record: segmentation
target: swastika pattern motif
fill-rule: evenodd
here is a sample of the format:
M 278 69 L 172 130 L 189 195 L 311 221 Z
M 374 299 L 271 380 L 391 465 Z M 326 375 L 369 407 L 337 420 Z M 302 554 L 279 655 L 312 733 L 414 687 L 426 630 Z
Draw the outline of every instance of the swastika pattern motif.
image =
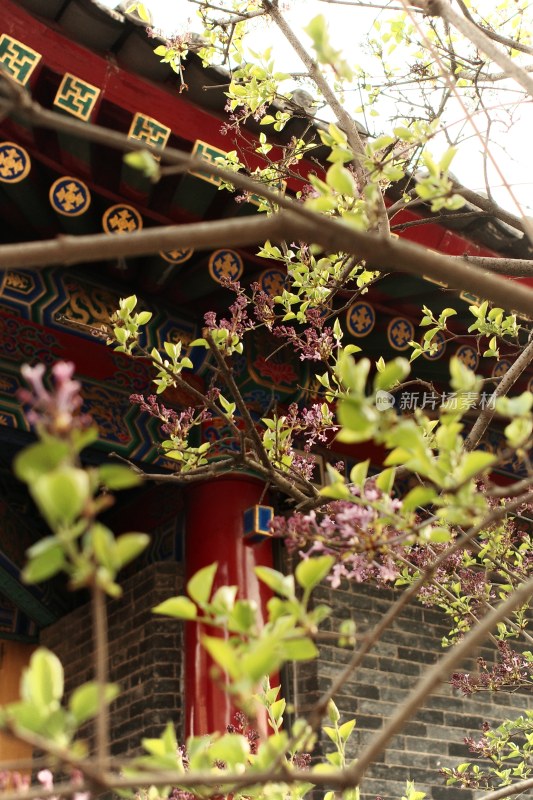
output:
M 124 204 L 117 204 L 107 209 L 102 218 L 102 224 L 105 232 L 112 234 L 121 234 L 130 233 L 137 230 L 141 230 L 143 226 L 142 218 L 138 211 L 131 206 Z
M 72 177 L 67 176 L 57 179 L 50 189 L 49 197 L 51 204 L 55 211 L 63 215 L 71 217 L 81 215 L 89 208 L 91 201 L 91 196 L 88 187 L 81 181 Z
M 13 142 L 5 141 L 0 143 L 0 181 L 6 183 L 17 183 L 23 180 L 29 173 L 31 166 L 31 160 L 26 150 Z
M 209 271 L 210 275 L 216 282 L 220 283 L 225 279 L 236 281 L 241 277 L 243 270 L 243 263 L 241 257 L 235 251 L 224 249 L 212 252 L 209 261 Z
M 98 98 L 100 94 L 100 89 L 67 72 L 63 78 L 55 97 L 54 102 L 54 106 L 62 109 L 72 115 L 83 121 L 89 120 Z
M 5 70 L 20 84 L 25 85 L 28 81 L 31 75 L 41 58 L 41 55 L 23 43 L 6 34 L 0 35 L 0 63 Z
M 226 153 L 222 150 L 200 140 L 196 140 L 193 147 L 192 155 L 214 164 L 217 158 L 225 157 Z M 216 186 L 220 186 L 222 182 L 220 178 L 205 173 L 197 172 L 191 172 L 192 175 Z
M 359 302 L 349 307 L 346 316 L 346 322 L 349 332 L 356 337 L 363 337 L 368 335 L 374 327 L 375 323 L 375 313 L 373 308 L 369 303 Z
M 150 145 L 164 148 L 170 135 L 170 128 L 150 117 L 140 113 L 136 113 L 134 117 L 127 137 L 145 142 Z
M 410 340 L 411 342 L 414 338 L 414 333 L 415 333 L 413 324 L 406 318 L 396 317 L 389 324 L 387 333 L 389 343 L 393 349 L 401 351 L 408 349 Z

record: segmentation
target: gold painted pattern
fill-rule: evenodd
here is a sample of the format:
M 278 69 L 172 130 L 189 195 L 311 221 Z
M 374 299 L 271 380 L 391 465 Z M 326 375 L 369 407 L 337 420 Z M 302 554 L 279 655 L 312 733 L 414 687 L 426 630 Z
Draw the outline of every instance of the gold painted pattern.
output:
M 28 174 L 31 168 L 31 160 L 27 151 L 23 148 L 15 143 L 8 141 L 0 142 L 0 181 L 4 183 L 17 183 L 23 180 Z
M 100 89 L 70 73 L 65 73 L 57 92 L 53 102 L 54 106 L 58 107 L 72 115 L 83 121 L 88 121 L 91 115 L 100 94 Z
M 0 63 L 11 76 L 15 80 L 22 85 L 25 85 L 28 81 L 35 68 L 41 59 L 41 54 L 26 45 L 22 42 L 4 33 L 0 37 Z
M 192 155 L 214 164 L 217 158 L 224 157 L 228 154 L 226 152 L 201 140 L 196 140 L 192 150 Z M 222 180 L 215 176 L 200 172 L 191 171 L 190 174 L 216 186 L 220 186 L 222 184 Z
M 145 142 L 150 145 L 156 147 L 164 148 L 168 141 L 171 131 L 169 127 L 164 125 L 155 119 L 139 112 L 137 112 L 134 117 L 128 133 L 129 138 Z
M 136 209 L 131 206 L 124 204 L 117 204 L 107 209 L 102 218 L 102 224 L 105 232 L 111 234 L 124 234 L 143 229 L 143 224 L 142 217 Z

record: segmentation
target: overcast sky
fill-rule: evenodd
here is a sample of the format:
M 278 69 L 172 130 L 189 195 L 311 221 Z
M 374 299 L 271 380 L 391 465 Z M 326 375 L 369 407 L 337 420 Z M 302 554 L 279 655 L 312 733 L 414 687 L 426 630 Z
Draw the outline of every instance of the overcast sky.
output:
M 384 19 L 385 12 L 362 8 L 347 10 L 346 6 L 336 6 L 316 0 L 292 0 L 287 13 L 289 20 L 304 42 L 309 38 L 300 30 L 315 14 L 322 13 L 328 18 L 333 44 L 344 52 L 350 61 L 361 63 L 370 70 L 375 68 L 366 54 L 364 45 L 373 22 L 378 17 Z M 510 128 L 507 123 L 493 126 L 491 133 L 498 142 L 492 151 L 498 160 L 507 181 L 511 183 L 518 199 L 527 214 L 533 217 L 533 158 L 531 144 L 533 125 L 533 103 L 522 106 L 514 116 L 514 123 Z M 195 14 L 197 6 L 185 0 L 144 0 L 152 14 L 154 27 L 159 29 L 166 35 L 201 29 Z M 484 191 L 484 165 L 481 145 L 478 138 L 465 128 L 469 140 L 462 144 L 451 168 L 460 180 L 474 190 Z M 273 45 L 280 70 L 293 72 L 302 71 L 302 65 L 272 24 L 265 30 L 264 22 L 257 21 L 249 46 L 263 51 L 266 43 Z M 490 183 L 497 201 L 516 214 L 517 210 L 498 176 L 489 165 Z M 346 103 L 348 110 L 367 127 L 375 126 L 373 133 L 387 132 L 387 126 L 380 127 L 380 118 L 364 119 L 354 111 L 360 102 L 357 95 L 348 93 Z M 516 95 L 512 92 L 494 93 L 487 100 L 494 107 L 503 103 L 507 104 Z M 448 111 L 448 123 L 463 119 L 459 108 L 455 113 L 451 107 Z M 443 140 L 432 144 L 432 153 L 437 156 L 447 146 Z M 98 0 L 111 8 L 118 6 L 118 0 Z M 478 118 L 481 127 L 484 123 L 483 118 Z M 450 130 L 458 130 L 458 125 Z

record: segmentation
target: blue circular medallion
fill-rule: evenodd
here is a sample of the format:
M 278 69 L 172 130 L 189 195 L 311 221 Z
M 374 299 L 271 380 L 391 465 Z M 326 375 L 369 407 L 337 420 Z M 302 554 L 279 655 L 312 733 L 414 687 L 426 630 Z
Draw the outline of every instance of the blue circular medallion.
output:
M 192 256 L 194 252 L 194 248 L 176 248 L 171 250 L 165 251 L 160 251 L 159 254 L 163 259 L 172 264 L 180 264 L 184 263 L 189 260 Z
M 243 262 L 239 254 L 232 250 L 226 249 L 213 251 L 209 259 L 209 273 L 212 279 L 221 284 L 225 280 L 237 281 L 241 277 L 243 270 Z
M 23 180 L 28 174 L 31 168 L 31 160 L 29 155 L 25 149 L 15 143 L 8 141 L 0 142 L 0 181 L 4 183 L 17 183 Z
M 446 337 L 442 331 L 437 331 L 435 335 L 432 338 L 430 343 L 433 348 L 436 348 L 431 352 L 425 352 L 422 354 L 424 358 L 431 361 L 440 359 L 444 355 L 446 348 Z M 428 344 L 421 340 L 423 345 Z
M 414 338 L 415 329 L 413 324 L 408 318 L 396 317 L 389 323 L 387 331 L 388 340 L 391 347 L 396 350 L 403 351 L 409 349 L 409 344 Z
M 354 336 L 359 338 L 367 336 L 371 332 L 374 327 L 376 319 L 375 313 L 373 308 L 370 304 L 363 302 L 357 302 L 348 308 L 346 315 L 346 324 L 349 332 Z
M 116 204 L 107 209 L 102 218 L 102 224 L 105 232 L 111 234 L 121 234 L 130 233 L 138 230 L 142 230 L 143 226 L 142 218 L 138 211 L 132 206 L 125 204 Z
M 83 214 L 89 207 L 91 203 L 91 196 L 88 187 L 80 180 L 69 176 L 65 176 L 55 181 L 50 188 L 49 197 L 53 209 L 64 216 L 73 217 Z
M 506 359 L 502 359 L 496 363 L 492 371 L 492 377 L 503 377 L 507 372 L 511 366 L 512 362 Z
M 263 292 L 271 297 L 281 296 L 285 287 L 286 275 L 283 271 L 273 268 L 263 271 L 261 274 L 258 281 Z
M 463 345 L 457 349 L 456 355 L 466 366 L 472 370 L 474 370 L 477 368 L 479 361 L 479 357 L 477 351 L 472 347 L 467 345 Z

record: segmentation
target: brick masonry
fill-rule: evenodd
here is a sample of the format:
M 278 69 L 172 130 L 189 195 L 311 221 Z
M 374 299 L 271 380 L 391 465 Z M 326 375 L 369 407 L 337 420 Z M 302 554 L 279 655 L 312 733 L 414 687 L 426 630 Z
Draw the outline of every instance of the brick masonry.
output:
M 168 719 L 175 723 L 179 740 L 183 742 L 183 625 L 152 615 L 151 608 L 164 599 L 182 591 L 182 566 L 174 562 L 162 562 L 150 565 L 123 582 L 123 598 L 109 602 L 110 677 L 121 684 L 122 694 L 111 707 L 111 728 L 113 755 L 138 753 L 141 737 L 159 736 Z M 426 791 L 429 800 L 470 800 L 472 792 L 446 786 L 438 769 L 471 759 L 462 739 L 468 735 L 478 736 L 482 721 L 497 722 L 505 717 L 520 714 L 533 701 L 524 694 L 477 695 L 472 698 L 463 697 L 444 684 L 395 738 L 369 771 L 363 787 L 365 799 L 380 796 L 387 800 L 401 800 L 407 780 L 414 780 L 420 790 Z M 423 673 L 439 656 L 441 638 L 447 631 L 443 614 L 415 604 L 405 609 L 335 698 L 344 721 L 355 716 L 357 723 L 349 753 L 352 758 L 393 713 Z M 65 664 L 67 691 L 92 678 L 90 612 L 85 605 L 42 632 L 41 642 L 55 651 Z M 330 626 L 333 631 L 342 618 L 353 617 L 360 635 L 373 626 L 393 601 L 394 593 L 369 586 L 345 585 L 335 591 L 326 585 L 319 587 L 315 601 L 327 603 L 336 610 Z M 291 697 L 292 690 L 284 693 L 295 704 L 298 714 L 305 714 L 350 658 L 350 653 L 331 639 L 321 647 L 318 661 L 298 666 L 286 686 L 297 686 L 296 697 Z M 326 752 L 332 747 L 328 739 L 321 739 L 317 749 Z M 487 646 L 479 652 L 490 661 L 491 651 Z
M 465 735 L 479 738 L 481 725 L 485 720 L 495 724 L 507 717 L 517 716 L 533 704 L 531 697 L 521 693 L 492 695 L 481 693 L 467 698 L 444 683 L 427 701 L 425 705 L 392 741 L 367 774 L 363 788 L 364 798 L 375 798 L 378 794 L 386 800 L 399 800 L 404 793 L 406 780 L 415 780 L 418 789 L 426 792 L 429 800 L 469 800 L 473 795 L 471 791 L 447 786 L 438 769 L 473 760 L 463 742 Z M 355 717 L 357 722 L 349 752 L 351 758 L 356 757 L 357 752 L 386 721 L 415 685 L 426 667 L 435 662 L 442 652 L 441 639 L 448 631 L 443 613 L 414 604 L 406 608 L 335 697 L 343 721 Z M 330 628 L 335 630 L 340 620 L 350 617 L 355 621 L 359 635 L 372 628 L 394 600 L 394 593 L 370 586 L 344 584 L 338 589 L 323 585 L 316 592 L 315 601 L 326 603 L 335 609 Z M 304 714 L 348 661 L 351 653 L 337 646 L 335 638 L 320 648 L 320 659 L 313 663 L 298 665 L 295 676 L 299 694 L 295 697 L 297 713 Z M 494 654 L 488 646 L 473 654 L 473 660 L 463 666 L 467 669 L 474 667 L 476 656 L 482 655 L 490 662 Z M 317 747 L 324 752 L 332 751 L 333 745 L 324 736 Z
M 141 753 L 140 738 L 159 736 L 169 719 L 181 732 L 183 721 L 182 695 L 181 691 L 183 663 L 182 625 L 178 622 L 154 615 L 150 609 L 167 598 L 180 593 L 182 586 L 182 565 L 171 561 L 152 564 L 122 583 L 123 597 L 108 602 L 110 680 L 120 683 L 121 694 L 110 708 L 112 755 Z M 90 607 L 84 605 L 41 632 L 41 644 L 53 650 L 64 664 L 66 676 L 66 693 L 71 692 L 76 686 L 93 679 L 93 670 L 90 654 L 92 650 Z

